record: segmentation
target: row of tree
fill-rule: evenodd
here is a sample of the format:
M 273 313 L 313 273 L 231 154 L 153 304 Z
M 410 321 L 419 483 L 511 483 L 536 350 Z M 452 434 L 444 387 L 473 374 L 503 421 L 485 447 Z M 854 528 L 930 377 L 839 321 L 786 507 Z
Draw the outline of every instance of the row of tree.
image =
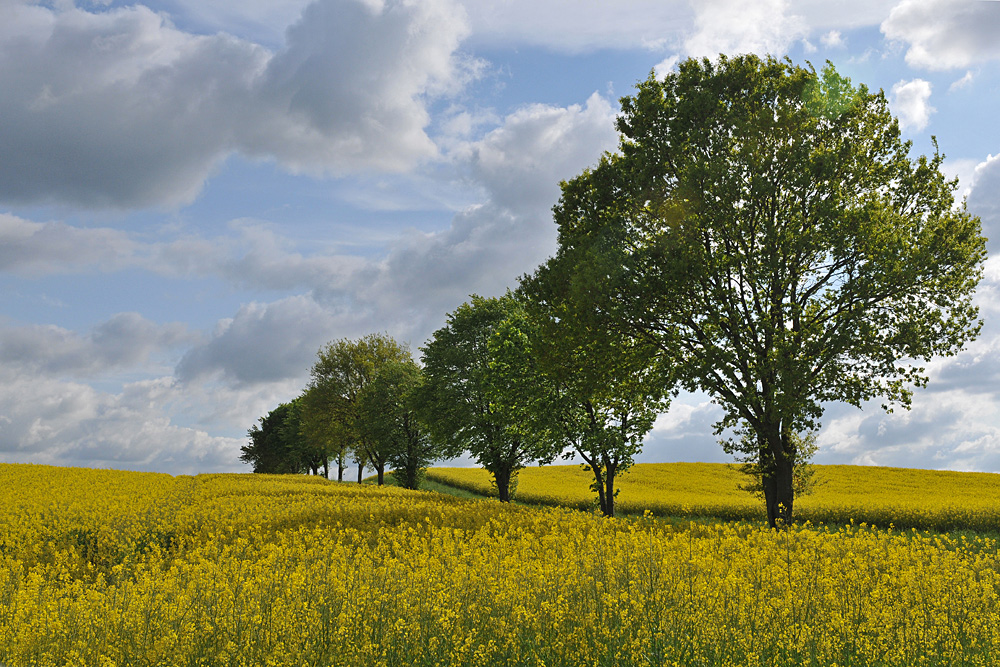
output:
M 272 410 L 248 431 L 249 443 L 242 448 L 241 460 L 252 465 L 255 472 L 268 473 L 322 473 L 328 479 L 330 460 L 337 461 L 338 481 L 342 481 L 346 461 L 350 457 L 358 466 L 358 483 L 362 481 L 366 464 L 376 469 L 379 485 L 383 484 L 386 467 L 394 468 L 399 483 L 408 488 L 417 488 L 423 471 L 431 461 L 441 457 L 441 448 L 432 443 L 414 414 L 413 399 L 423 380 L 421 371 L 413 359 L 408 348 L 386 335 L 373 334 L 357 340 L 343 339 L 329 343 L 319 351 L 318 358 L 312 369 L 310 383 L 299 397 Z
M 550 461 L 563 452 L 574 451 L 591 468 L 602 511 L 614 514 L 615 478 L 631 464 L 654 420 L 679 388 L 706 392 L 725 410 L 716 432 L 758 480 L 772 527 L 792 521 L 796 473 L 827 402 L 844 401 L 857 407 L 874 398 L 909 408 L 913 388 L 927 384 L 922 362 L 959 352 L 983 326 L 972 300 L 987 254 L 979 220 L 953 198 L 958 184 L 941 173 L 942 154 L 912 159 L 883 93 L 855 87 L 829 65 L 820 72 L 770 58 L 720 56 L 718 61 L 689 59 L 662 79 L 652 75 L 621 103 L 620 150 L 564 184 L 554 215 L 559 232 L 557 253 L 503 298 L 475 297 L 454 311 L 423 349 L 422 371 L 404 354 L 412 381 L 402 389 L 373 390 L 383 361 L 363 367 L 323 366 L 342 347 L 373 345 L 384 337 L 334 343 L 322 353 L 303 401 L 302 424 L 336 422 L 329 442 L 351 446 L 380 471 L 389 457 L 375 442 L 402 447 L 401 414 L 414 420 L 413 442 L 426 442 L 430 456 L 468 452 L 492 473 L 503 501 L 518 470 L 531 461 Z

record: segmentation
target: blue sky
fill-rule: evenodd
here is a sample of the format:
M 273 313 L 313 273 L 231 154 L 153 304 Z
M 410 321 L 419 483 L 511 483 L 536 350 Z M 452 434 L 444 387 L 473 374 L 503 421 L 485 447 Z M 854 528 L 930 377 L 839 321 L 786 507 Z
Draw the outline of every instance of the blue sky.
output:
M 265 412 L 300 393 L 321 344 L 383 330 L 417 349 L 470 293 L 499 294 L 556 250 L 551 212 L 561 179 L 571 178 L 617 144 L 613 124 L 619 100 L 652 70 L 666 72 L 681 58 L 752 52 L 822 65 L 828 60 L 857 84 L 884 90 L 916 155 L 929 153 L 935 135 L 972 213 L 981 216 L 988 238 L 1000 227 L 1000 3 L 943 1 L 621 0 L 465 0 L 175 0 L 153 3 L 0 0 L 0 302 L 0 460 L 186 473 L 248 470 L 237 461 L 246 430 Z M 819 436 L 817 462 L 1000 471 L 1000 266 L 991 254 L 977 298 L 986 324 L 981 337 L 960 355 L 931 364 L 929 388 L 917 391 L 911 412 L 830 404 Z M 711 429 L 720 412 L 705 395 L 680 395 L 649 435 L 641 461 L 726 461 Z

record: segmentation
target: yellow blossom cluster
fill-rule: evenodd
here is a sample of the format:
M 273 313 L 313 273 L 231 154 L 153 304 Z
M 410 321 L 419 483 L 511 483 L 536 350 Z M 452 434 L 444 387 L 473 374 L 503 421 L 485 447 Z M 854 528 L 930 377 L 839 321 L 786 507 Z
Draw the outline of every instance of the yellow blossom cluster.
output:
M 303 476 L 211 475 L 192 477 L 0 464 L 0 663 L 7 666 L 244 665 L 516 666 L 745 665 L 992 665 L 1000 659 L 1000 561 L 995 540 L 849 526 L 835 530 L 801 525 L 779 533 L 741 522 L 679 525 L 653 518 L 610 519 L 566 508 L 512 506 L 399 489 L 333 483 Z
M 796 521 L 830 524 L 865 523 L 882 527 L 952 530 L 1000 531 L 1000 475 L 994 474 L 846 465 L 815 465 L 815 492 L 795 498 L 794 513 Z M 697 516 L 736 520 L 764 520 L 764 503 L 738 487 L 747 481 L 735 466 L 713 463 L 638 463 L 615 481 L 620 493 L 616 501 L 616 511 L 627 514 L 640 514 L 648 510 L 659 516 Z M 590 488 L 594 476 L 581 466 L 564 465 L 526 468 L 519 472 L 516 499 L 527 503 L 582 508 L 594 507 L 596 495 Z M 492 492 L 489 473 L 479 468 L 430 468 L 427 479 L 486 495 Z

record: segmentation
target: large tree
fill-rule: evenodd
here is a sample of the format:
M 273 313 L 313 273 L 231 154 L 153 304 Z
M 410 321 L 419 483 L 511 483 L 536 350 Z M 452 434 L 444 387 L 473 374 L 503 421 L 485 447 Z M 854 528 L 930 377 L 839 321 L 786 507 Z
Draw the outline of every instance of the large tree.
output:
M 689 59 L 662 79 L 652 75 L 622 101 L 620 150 L 566 184 L 555 211 L 561 253 L 576 263 L 575 293 L 624 335 L 649 341 L 676 364 L 686 388 L 710 393 L 726 412 L 718 428 L 748 429 L 759 462 L 769 523 L 773 526 L 792 521 L 796 433 L 814 429 L 827 401 L 844 401 L 858 407 L 872 398 L 909 408 L 912 388 L 928 382 L 922 364 L 935 356 L 956 354 L 982 327 L 972 300 L 986 253 L 979 220 L 953 198 L 957 184 L 941 174 L 942 154 L 912 159 L 883 93 L 855 87 L 829 65 L 820 72 L 784 61 L 743 56 L 714 61 Z
M 491 350 L 490 338 L 517 307 L 513 294 L 508 293 L 501 297 L 489 298 L 472 295 L 470 300 L 448 315 L 446 326 L 436 331 L 428 344 L 422 348 L 425 380 L 417 395 L 418 414 L 446 457 L 456 456 L 466 451 L 493 476 L 499 499 L 508 503 L 511 497 L 511 485 L 518 471 L 532 461 L 549 462 L 559 453 L 553 442 L 540 433 L 529 433 L 494 403 L 498 385 L 509 386 L 507 371 L 498 370 L 496 350 Z M 503 363 L 514 364 L 520 353 L 513 350 Z
M 307 396 L 305 421 L 310 424 L 323 419 L 329 420 L 329 438 L 348 443 L 359 468 L 358 483 L 362 482 L 364 463 L 370 463 L 375 467 L 380 486 L 383 482 L 387 455 L 381 442 L 373 441 L 362 428 L 362 397 L 380 368 L 390 363 L 412 360 L 409 349 L 385 334 L 370 334 L 357 340 L 342 339 L 331 342 L 321 348 L 311 372 L 311 381 L 307 389 Z

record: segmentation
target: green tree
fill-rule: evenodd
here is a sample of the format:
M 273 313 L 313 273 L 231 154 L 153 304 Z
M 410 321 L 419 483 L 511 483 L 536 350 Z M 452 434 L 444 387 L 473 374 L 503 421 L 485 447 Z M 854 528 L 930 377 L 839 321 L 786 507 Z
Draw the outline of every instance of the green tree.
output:
M 472 295 L 470 300 L 448 315 L 446 326 L 435 332 L 430 342 L 422 349 L 425 381 L 415 396 L 418 414 L 446 458 L 456 456 L 467 450 L 493 477 L 501 502 L 510 502 L 512 484 L 518 471 L 532 461 L 549 462 L 559 453 L 552 441 L 537 433 L 529 433 L 493 402 L 499 387 L 510 387 L 508 372 L 520 374 L 515 358 L 524 356 L 515 349 L 501 361 L 490 347 L 490 338 L 517 307 L 513 295 L 509 293 L 501 297 L 489 298 Z
M 330 459 L 336 459 L 338 466 L 337 480 L 342 482 L 346 455 L 351 443 L 349 432 L 340 421 L 334 417 L 335 413 L 324 401 L 325 395 L 314 387 L 310 387 L 299 397 L 300 409 L 300 431 L 308 449 L 313 453 L 313 458 L 324 466 L 324 475 L 329 478 L 328 469 Z
M 395 478 L 403 488 L 417 489 L 429 464 L 440 456 L 440 449 L 419 422 L 414 411 L 414 396 L 422 382 L 422 372 L 415 362 L 409 358 L 402 361 L 389 361 L 377 369 L 371 382 L 362 394 L 360 410 L 362 433 L 367 442 L 372 443 L 371 448 L 381 454 L 386 462 L 395 472 Z
M 658 413 L 667 409 L 664 375 L 657 372 L 654 350 L 646 344 L 600 333 L 575 311 L 566 296 L 569 276 L 561 271 L 564 266 L 553 258 L 532 276 L 522 278 L 519 290 L 523 307 L 515 308 L 497 329 L 490 341 L 493 370 L 500 371 L 491 393 L 492 405 L 527 436 L 537 434 L 559 450 L 569 448 L 584 461 L 584 467 L 594 474 L 592 488 L 597 495 L 599 509 L 607 516 L 615 516 L 616 478 L 631 467 Z
M 299 473 L 307 470 L 304 458 L 304 445 L 298 429 L 298 413 L 294 402 L 281 404 L 271 411 L 248 430 L 249 443 L 241 448 L 240 460 L 253 466 L 253 472 L 274 474 Z
M 306 423 L 314 425 L 332 441 L 350 450 L 359 467 L 358 482 L 362 481 L 364 464 L 369 463 L 375 467 L 380 485 L 384 483 L 384 473 L 387 456 L 381 442 L 373 441 L 362 428 L 362 396 L 380 368 L 389 363 L 411 360 L 409 350 L 386 334 L 370 334 L 357 340 L 343 339 L 331 342 L 319 350 L 318 359 L 311 370 L 311 381 L 306 391 Z
M 689 59 L 661 80 L 652 75 L 622 102 L 620 151 L 566 184 L 555 211 L 561 253 L 576 262 L 575 293 L 631 338 L 645 338 L 675 363 L 684 387 L 709 393 L 726 411 L 718 432 L 744 424 L 755 434 L 769 525 L 792 521 L 796 433 L 815 429 L 825 402 L 843 401 L 856 406 L 874 398 L 909 408 L 913 388 L 927 384 L 923 363 L 935 356 L 956 354 L 982 327 L 972 300 L 986 253 L 979 220 L 953 199 L 957 181 L 948 181 L 940 170 L 942 154 L 911 159 L 883 94 L 853 86 L 829 65 L 820 72 L 771 58 L 721 56 L 717 62 Z

